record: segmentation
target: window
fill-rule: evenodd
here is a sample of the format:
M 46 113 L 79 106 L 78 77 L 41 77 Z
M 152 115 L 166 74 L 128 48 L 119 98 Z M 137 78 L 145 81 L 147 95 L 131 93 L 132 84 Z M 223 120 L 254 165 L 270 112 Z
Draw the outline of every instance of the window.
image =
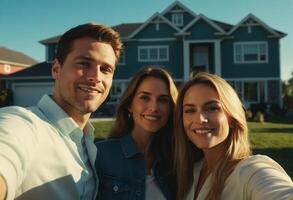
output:
M 174 25 L 179 26 L 183 26 L 184 25 L 183 20 L 183 14 L 181 13 L 174 13 L 176 14 L 172 14 L 172 21 Z
M 267 43 L 265 42 L 238 42 L 234 43 L 234 63 L 264 63 L 268 62 L 268 52 Z
M 125 52 L 121 52 L 119 60 L 118 65 L 125 65 Z
M 112 86 L 110 92 L 109 98 L 109 102 L 113 103 L 118 102 L 119 102 L 122 95 L 128 84 L 128 81 L 113 81 Z
M 5 73 L 10 73 L 11 71 L 11 65 L 7 64 L 4 64 L 4 65 L 3 69 Z
M 169 59 L 169 57 L 168 46 L 141 46 L 139 47 L 138 48 L 138 61 L 142 62 L 157 61 L 168 61 Z

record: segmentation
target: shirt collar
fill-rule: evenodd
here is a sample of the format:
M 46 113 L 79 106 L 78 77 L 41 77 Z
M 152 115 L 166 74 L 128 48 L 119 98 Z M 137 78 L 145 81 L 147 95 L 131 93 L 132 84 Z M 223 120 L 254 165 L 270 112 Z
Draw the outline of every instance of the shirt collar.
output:
M 79 127 L 75 121 L 54 101 L 51 97 L 45 94 L 40 100 L 37 105 L 38 107 L 52 124 L 61 131 L 61 133 L 68 135 L 69 134 Z M 87 135 L 91 137 L 94 137 L 94 129 L 92 125 L 88 122 L 87 123 L 85 129 L 86 136 Z
M 135 143 L 134 142 L 134 141 L 131 134 L 128 134 L 124 135 L 124 136 L 120 138 L 120 145 L 121 143 L 122 151 L 123 153 L 126 158 L 129 158 L 139 153 L 141 153 L 138 149 Z

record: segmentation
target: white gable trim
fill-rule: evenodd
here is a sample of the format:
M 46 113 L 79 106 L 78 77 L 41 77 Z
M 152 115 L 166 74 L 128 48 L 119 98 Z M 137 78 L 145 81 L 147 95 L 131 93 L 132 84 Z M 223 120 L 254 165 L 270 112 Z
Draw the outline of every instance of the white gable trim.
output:
M 248 15 L 243 19 L 236 25 L 230 30 L 228 34 L 230 35 L 231 34 L 236 30 L 246 21 L 251 18 L 252 19 L 256 21 L 256 22 L 262 26 L 272 34 L 275 36 L 280 37 L 284 36 L 280 34 L 275 31 L 274 30 L 274 29 L 269 26 L 258 18 L 252 14 L 251 13 Z
M 155 14 L 151 16 L 148 20 L 137 29 L 129 36 L 128 35 L 128 39 L 129 39 L 135 36 L 136 35 L 142 30 L 149 24 L 152 23 L 153 19 L 155 19 L 157 17 L 161 18 L 162 20 L 173 28 L 177 31 L 179 32 L 181 30 L 173 24 L 167 19 L 163 16 L 158 13 L 155 13 Z
M 202 19 L 218 31 L 219 32 L 214 34 L 226 34 L 226 32 L 220 27 L 212 21 L 210 20 L 202 14 L 201 14 L 199 15 L 187 25 L 186 25 L 184 29 L 181 30 L 179 34 L 184 34 L 187 30 L 201 19 Z
M 191 15 L 195 17 L 198 15 L 195 13 L 183 4 L 180 2 L 176 0 L 177 1 L 175 1 L 169 6 L 164 10 L 161 12 L 161 14 L 162 16 L 166 14 L 168 12 L 172 10 L 172 8 L 176 6 L 177 5 L 179 6 L 187 12 L 191 14 Z
M 17 65 L 16 67 L 25 67 L 32 66 L 32 64 L 27 64 L 14 62 L 10 61 L 0 60 L 0 64 L 4 64 Z

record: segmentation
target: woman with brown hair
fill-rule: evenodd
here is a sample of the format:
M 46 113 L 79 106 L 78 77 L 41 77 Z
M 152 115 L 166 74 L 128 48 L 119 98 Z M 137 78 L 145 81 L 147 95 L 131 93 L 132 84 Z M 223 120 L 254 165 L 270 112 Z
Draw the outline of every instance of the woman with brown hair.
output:
M 175 199 L 175 174 L 172 167 L 174 151 L 173 124 L 172 122 L 174 109 L 177 97 L 177 89 L 171 77 L 167 71 L 163 69 L 155 67 L 148 67 L 141 70 L 135 75 L 122 97 L 117 112 L 114 124 L 109 136 L 109 139 L 96 143 L 98 151 L 96 166 L 99 178 L 99 187 L 98 200 L 113 200 L 117 199 L 121 200 L 142 199 L 156 199 L 160 200 L 167 199 Z
M 277 199 L 293 199 L 293 182 L 280 165 L 270 158 L 262 155 L 252 155 L 248 138 L 248 129 L 244 109 L 241 102 L 233 88 L 223 79 L 216 75 L 205 73 L 199 73 L 185 84 L 179 94 L 175 111 L 175 163 L 177 174 L 177 200 L 183 200 L 204 199 L 215 200 L 222 199 L 227 200 L 256 199 L 260 200 Z

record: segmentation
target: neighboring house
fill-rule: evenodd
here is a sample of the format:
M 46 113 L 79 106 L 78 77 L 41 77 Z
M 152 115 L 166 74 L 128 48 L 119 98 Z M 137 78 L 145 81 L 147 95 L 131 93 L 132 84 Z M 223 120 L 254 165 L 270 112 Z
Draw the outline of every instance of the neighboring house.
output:
M 15 51 L 4 47 L 0 47 L 0 107 L 8 105 L 11 103 L 11 90 L 7 90 L 3 76 L 4 77 L 5 77 L 18 71 L 25 69 L 30 66 L 37 63 L 37 61 L 30 57 L 20 52 Z
M 0 75 L 7 75 L 18 71 L 37 63 L 39 61 L 34 60 L 34 59 L 20 52 L 15 51 L 4 47 L 0 47 Z
M 219 75 L 226 79 L 235 88 L 243 102 L 248 106 L 259 103 L 263 103 L 276 104 L 282 107 L 281 98 L 280 55 L 280 49 L 279 40 L 287 35 L 272 28 L 252 14 L 249 14 L 237 24 L 233 25 L 211 19 L 202 14 L 196 14 L 180 2 L 176 1 L 160 13 L 156 13 L 143 23 L 122 24 L 112 27 L 121 34 L 124 45 L 124 52 L 122 55 L 116 71 L 110 96 L 105 104 L 112 105 L 116 105 L 119 100 L 131 77 L 141 68 L 145 66 L 154 65 L 163 66 L 169 70 L 178 85 L 187 80 L 194 73 L 201 71 L 205 71 Z M 21 86 L 27 89 L 35 89 L 40 86 L 44 86 L 44 91 L 48 90 L 48 86 L 53 84 L 50 73 L 50 63 L 53 59 L 56 46 L 60 36 L 57 36 L 40 42 L 46 46 L 46 62 L 36 65 L 29 69 L 16 73 L 8 78 L 15 96 L 15 104 L 19 102 L 17 88 Z M 32 100 L 27 102 L 34 103 Z

